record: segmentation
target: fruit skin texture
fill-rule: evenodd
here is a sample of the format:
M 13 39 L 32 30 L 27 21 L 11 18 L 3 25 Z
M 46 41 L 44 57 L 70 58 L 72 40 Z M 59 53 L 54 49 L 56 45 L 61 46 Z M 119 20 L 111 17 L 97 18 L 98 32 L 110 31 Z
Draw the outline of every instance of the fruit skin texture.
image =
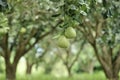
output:
M 62 48 L 68 48 L 70 44 L 68 39 L 64 36 L 60 36 L 58 39 L 58 46 Z
M 25 33 L 26 32 L 26 28 L 22 27 L 20 31 L 21 33 Z
M 69 39 L 77 37 L 76 36 L 76 32 L 74 28 L 70 27 L 68 27 L 65 31 L 65 36 Z

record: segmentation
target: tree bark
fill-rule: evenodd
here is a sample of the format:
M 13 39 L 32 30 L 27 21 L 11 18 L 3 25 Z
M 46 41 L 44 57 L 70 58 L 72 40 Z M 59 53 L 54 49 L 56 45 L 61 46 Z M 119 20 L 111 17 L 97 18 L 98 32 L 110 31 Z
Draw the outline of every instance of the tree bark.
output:
M 71 70 L 72 69 L 68 68 L 68 76 L 71 77 L 72 75 Z
M 68 77 L 71 77 L 72 75 L 71 70 L 71 66 L 70 68 L 67 64 L 66 66 L 68 74 Z
M 119 75 L 119 69 L 118 71 L 119 67 L 118 69 L 115 67 L 113 67 L 117 65 L 116 64 L 119 64 L 119 62 L 118 62 L 115 64 L 114 65 L 114 61 L 112 59 L 112 52 L 109 48 L 108 52 L 107 49 L 104 50 L 107 50 L 102 53 L 104 53 L 104 56 L 100 55 L 99 56 L 98 50 L 95 43 L 91 46 L 93 46 L 96 56 L 102 67 L 106 77 L 108 80 L 118 80 L 119 78 L 118 73 Z M 116 66 L 118 67 L 120 65 Z M 109 56 L 109 54 L 110 54 L 110 55 Z
M 6 80 L 16 80 L 16 72 L 17 64 L 6 64 Z
M 117 72 L 115 71 L 113 72 L 112 70 L 110 71 L 106 71 L 105 74 L 108 80 L 119 80 L 119 78 L 118 74 L 114 74 L 114 72 Z M 104 71 L 105 71 L 105 70 L 104 69 Z
M 26 63 L 26 74 L 30 75 L 32 71 L 33 64 L 30 64 L 27 60 Z

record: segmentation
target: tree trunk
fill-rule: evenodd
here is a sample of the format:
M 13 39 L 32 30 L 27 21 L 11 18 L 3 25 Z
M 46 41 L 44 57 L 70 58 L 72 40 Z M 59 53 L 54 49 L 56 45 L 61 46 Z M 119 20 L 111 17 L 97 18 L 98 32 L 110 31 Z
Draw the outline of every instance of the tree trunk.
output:
M 72 76 L 71 69 L 68 69 L 68 76 L 71 77 Z
M 115 73 L 111 70 L 112 71 L 106 71 L 105 74 L 108 80 L 119 80 L 119 78 L 118 74 L 113 74 Z
M 109 78 L 111 79 L 106 79 L 109 80 L 119 80 L 116 78 Z
M 33 64 L 30 64 L 26 62 L 26 74 L 31 74 L 32 70 L 32 68 Z
M 71 77 L 72 75 L 71 71 L 71 67 L 66 66 L 68 74 L 68 77 Z
M 15 64 L 6 64 L 6 80 L 16 80 L 16 70 L 17 64 L 13 65 Z
M 107 48 L 104 49 L 104 56 L 99 55 L 98 49 L 97 49 L 96 44 L 92 44 L 93 47 L 95 52 L 96 56 L 98 60 L 99 61 L 104 71 L 105 75 L 108 80 L 118 80 L 119 79 L 118 73 L 119 74 L 119 68 L 118 69 L 115 67 L 114 66 L 116 66 L 116 64 L 119 64 L 119 63 L 114 64 L 114 61 L 112 59 L 113 56 L 112 56 L 112 52 L 111 49 L 107 50 Z M 119 67 L 119 65 L 117 67 Z M 106 57 L 103 57 L 106 56 Z M 105 54 L 107 54 L 105 55 Z
M 91 74 L 92 74 L 94 70 L 94 66 L 92 62 L 89 66 L 88 72 Z

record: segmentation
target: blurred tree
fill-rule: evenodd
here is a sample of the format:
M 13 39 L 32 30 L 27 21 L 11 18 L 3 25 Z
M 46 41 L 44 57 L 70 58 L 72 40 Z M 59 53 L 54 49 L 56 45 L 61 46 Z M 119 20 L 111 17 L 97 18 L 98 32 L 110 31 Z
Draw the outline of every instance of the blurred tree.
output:
M 3 21 L 5 18 L 5 24 L 2 25 L 2 27 L 8 27 L 9 29 L 10 30 L 4 31 L 0 37 L 0 47 L 1 51 L 0 52 L 1 56 L 3 56 L 5 61 L 6 71 L 6 79 L 9 80 L 15 80 L 16 76 L 16 71 L 17 65 L 21 57 L 23 56 L 34 47 L 34 45 L 44 38 L 46 36 L 53 32 L 59 24 L 61 24 L 63 20 L 58 16 L 57 17 L 53 17 L 54 13 L 55 15 L 59 9 L 59 8 L 56 7 L 62 4 L 57 4 L 52 2 L 48 0 L 35 0 L 37 1 L 31 0 L 21 0 L 23 1 L 18 0 L 14 1 L 12 0 L 8 0 L 8 2 L 10 10 L 8 10 L 5 12 L 0 14 L 4 15 Z M 34 40 L 31 44 L 31 39 L 32 41 L 34 38 Z M 1 29 L 0 33 L 2 31 Z M 1 20 L 0 22 L 2 22 Z
M 0 65 L 1 63 L 0 68 L 0 73 L 3 73 L 4 71 L 4 60 L 0 55 Z
M 77 62 L 76 63 L 76 67 L 74 68 L 77 73 L 86 72 L 91 74 L 92 72 L 93 74 L 94 68 L 94 67 L 98 66 L 96 65 L 98 62 L 96 59 L 95 55 L 91 53 L 94 53 L 94 51 L 91 46 L 87 43 L 84 45 L 84 47 Z M 86 49 L 86 47 L 87 47 L 87 48 Z
M 43 64 L 38 64 L 42 66 L 43 66 L 45 70 L 44 73 L 46 74 L 50 74 L 53 69 L 54 69 L 54 65 L 59 62 L 58 59 L 55 54 L 51 51 L 49 51 L 48 54 L 45 55 L 43 59 Z
M 5 12 L 8 8 L 7 0 L 0 0 L 0 12 Z
M 7 20 L 6 16 L 3 14 L 6 13 L 9 9 L 9 8 L 6 0 L 0 0 L 0 18 L 1 16 L 0 23 L 0 36 L 8 31 L 9 29 L 8 25 L 6 24 Z
M 120 34 L 120 1 L 118 0 L 82 0 L 66 0 L 64 6 L 64 10 L 66 18 L 66 22 L 68 25 L 72 25 L 73 22 L 73 26 L 78 26 L 76 28 L 83 34 L 86 39 L 91 45 L 93 48 L 95 52 L 95 54 L 102 67 L 105 74 L 108 80 L 118 80 L 119 78 L 118 73 L 119 75 L 120 65 L 120 61 L 119 63 L 120 57 L 120 36 L 119 38 Z M 77 21 L 77 25 L 76 24 Z
M 83 41 L 78 40 L 74 39 L 74 40 L 71 44 L 69 48 L 65 49 L 59 48 L 57 46 L 57 51 L 56 49 L 55 53 L 62 61 L 65 66 L 68 73 L 68 76 L 71 77 L 72 75 L 72 71 L 71 73 L 72 69 L 72 68 L 78 59 L 81 52 L 84 47 L 85 42 Z M 79 42 L 78 43 L 78 41 L 79 41 Z
M 41 41 L 41 44 L 36 44 L 33 49 L 28 52 L 25 56 L 26 62 L 26 74 L 31 74 L 32 69 L 33 65 L 36 65 L 37 67 L 38 63 L 39 65 L 42 60 L 44 56 L 47 52 L 49 50 L 49 46 L 50 46 L 49 42 L 45 41 L 46 38 L 45 37 L 44 41 Z

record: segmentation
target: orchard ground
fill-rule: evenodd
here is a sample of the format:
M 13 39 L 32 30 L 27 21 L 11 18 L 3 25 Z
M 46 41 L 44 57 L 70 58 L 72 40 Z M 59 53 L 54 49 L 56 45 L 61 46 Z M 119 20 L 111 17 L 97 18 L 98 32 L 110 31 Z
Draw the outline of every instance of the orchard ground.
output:
M 25 70 L 26 68 L 24 59 L 21 59 L 19 65 L 18 63 L 17 74 L 17 80 L 106 80 L 104 73 L 102 71 L 91 73 L 93 74 L 85 73 L 74 74 L 73 77 L 67 78 L 69 77 L 65 76 L 66 72 L 65 71 L 64 75 L 62 75 L 64 73 L 59 71 L 58 74 L 56 71 L 52 71 L 52 73 L 50 74 L 44 74 L 43 71 L 45 71 L 41 68 L 38 68 L 38 70 L 35 69 L 35 65 L 32 70 L 32 74 L 31 75 L 27 75 L 25 74 Z M 5 80 L 5 73 L 0 73 L 0 80 Z M 61 67 L 62 70 L 65 70 L 64 67 Z M 57 64 L 58 66 L 60 65 L 58 64 Z M 57 75 L 54 75 L 55 74 Z M 60 75 L 61 74 L 61 77 Z
M 31 75 L 24 75 L 21 73 L 22 74 L 17 74 L 17 80 L 106 80 L 105 76 L 104 76 L 103 72 L 96 72 L 92 74 L 84 73 L 79 74 L 75 75 L 74 76 L 69 78 L 65 77 L 56 77 L 52 75 L 49 75 L 41 74 L 37 72 L 35 73 L 34 73 Z M 4 74 L 0 74 L 0 80 L 5 80 L 5 78 Z

